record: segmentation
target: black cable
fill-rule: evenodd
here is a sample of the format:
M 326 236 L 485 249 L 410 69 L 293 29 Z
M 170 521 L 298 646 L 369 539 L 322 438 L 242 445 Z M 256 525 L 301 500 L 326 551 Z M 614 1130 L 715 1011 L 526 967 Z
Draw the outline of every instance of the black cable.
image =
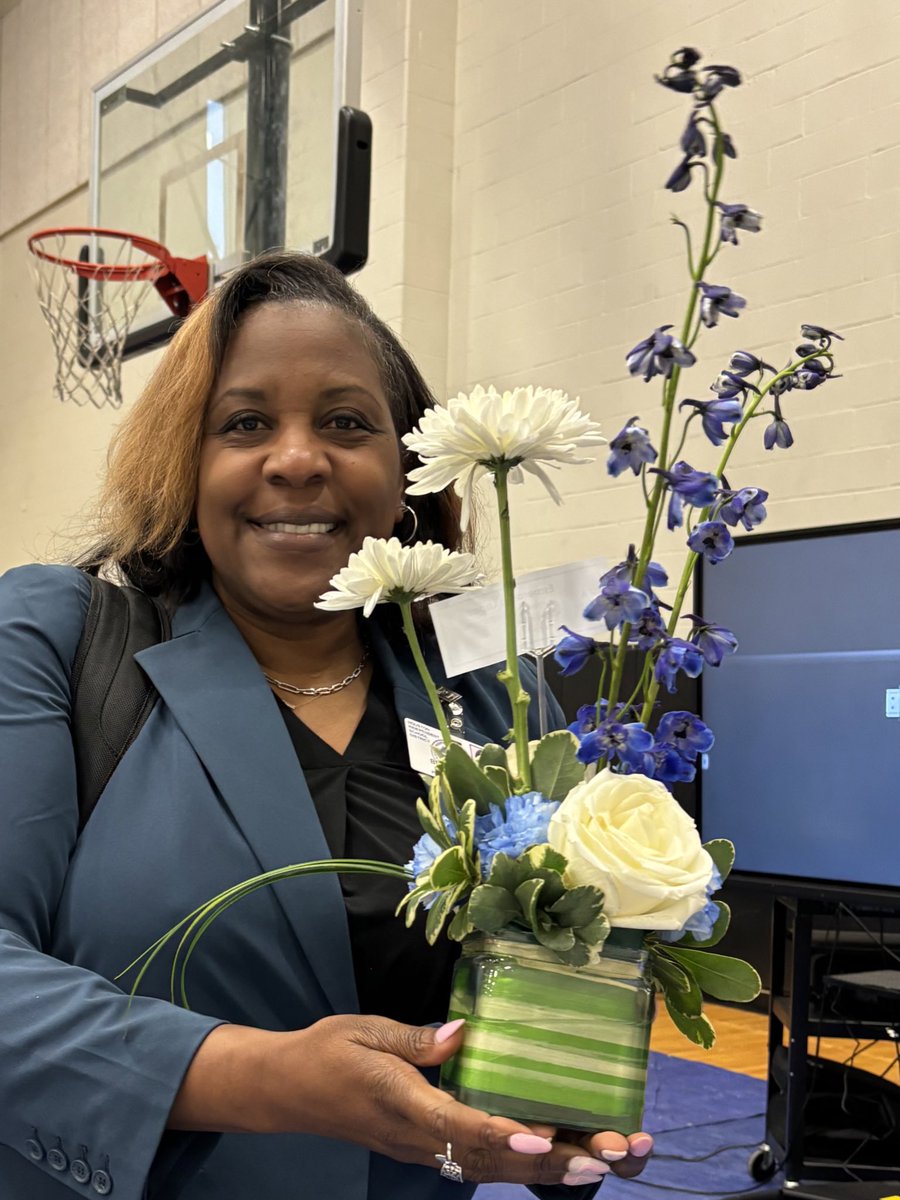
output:
M 683 1125 L 653 1131 L 654 1138 L 673 1133 L 701 1128 L 708 1129 L 721 1125 L 764 1118 L 766 1114 L 765 1110 L 760 1112 L 720 1119 L 713 1122 L 704 1122 L 700 1125 L 696 1122 L 690 1122 Z
M 702 1163 L 728 1151 L 747 1150 L 754 1150 L 758 1148 L 759 1143 L 755 1141 L 749 1143 L 733 1144 L 722 1146 L 706 1154 L 693 1157 L 655 1152 L 653 1156 L 655 1161 L 665 1160 L 691 1164 Z

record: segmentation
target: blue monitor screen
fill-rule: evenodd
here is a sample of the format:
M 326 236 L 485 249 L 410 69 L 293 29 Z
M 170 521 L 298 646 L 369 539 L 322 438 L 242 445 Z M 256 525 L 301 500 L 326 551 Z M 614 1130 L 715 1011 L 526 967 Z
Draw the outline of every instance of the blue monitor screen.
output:
M 702 714 L 717 738 L 700 781 L 703 838 L 727 837 L 736 843 L 736 871 L 900 888 L 900 526 L 869 526 L 767 537 L 755 535 L 739 539 L 729 559 L 704 568 L 699 592 L 702 615 L 734 631 L 739 640 L 738 652 L 702 675 Z

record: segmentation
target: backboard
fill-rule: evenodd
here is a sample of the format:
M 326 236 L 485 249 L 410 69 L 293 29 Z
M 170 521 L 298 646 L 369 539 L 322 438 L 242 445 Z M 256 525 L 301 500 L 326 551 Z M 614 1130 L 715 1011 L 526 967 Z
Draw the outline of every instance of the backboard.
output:
M 367 252 L 371 126 L 358 108 L 362 0 L 220 0 L 94 88 L 89 223 L 151 237 L 182 257 L 207 256 L 213 285 L 242 260 L 266 249 L 286 246 L 323 255 L 348 273 L 364 264 Z M 174 319 L 155 294 L 147 299 L 124 348 L 126 357 L 160 344 L 171 336 Z

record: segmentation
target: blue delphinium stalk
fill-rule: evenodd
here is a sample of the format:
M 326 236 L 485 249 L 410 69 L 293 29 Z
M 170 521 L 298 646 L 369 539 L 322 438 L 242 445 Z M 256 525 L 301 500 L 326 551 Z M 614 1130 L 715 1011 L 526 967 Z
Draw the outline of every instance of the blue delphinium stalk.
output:
M 707 753 L 714 744 L 714 735 L 707 725 L 697 716 L 687 711 L 678 710 L 665 713 L 660 719 L 656 735 L 658 743 L 671 746 L 684 758 L 691 762 L 695 760 L 698 754 Z
M 684 192 L 695 178 L 702 183 L 705 215 L 701 242 L 695 244 L 690 226 L 677 216 L 672 221 L 684 231 L 690 286 L 682 325 L 662 324 L 626 354 L 627 372 L 648 382 L 658 376 L 661 382 L 662 428 L 656 438 L 633 417 L 612 442 L 606 469 L 614 478 L 629 470 L 641 477 L 647 511 L 641 546 L 600 578 L 600 593 L 584 610 L 585 619 L 604 622 L 610 634 L 606 644 L 594 643 L 598 657 L 606 656 L 597 705 L 584 706 L 571 728 L 583 742 L 581 758 L 628 772 L 637 770 L 669 784 L 693 778 L 698 745 L 713 735 L 690 713 L 654 724 L 659 687 L 674 692 L 679 674 L 696 679 L 704 666 L 717 667 L 738 648 L 736 635 L 713 620 L 689 614 L 692 629 L 686 637 L 676 636 L 698 557 L 719 564 L 733 549 L 732 527 L 753 531 L 766 517 L 767 491 L 753 486 L 731 486 L 724 477 L 735 445 L 751 420 L 768 416 L 763 438 L 765 448 L 788 448 L 794 439 L 781 408 L 788 394 L 813 391 L 835 377 L 832 343 L 841 336 L 820 325 L 804 324 L 794 358 L 780 371 L 753 351 L 736 350 L 710 386 L 711 399 L 676 399 L 682 372 L 696 363 L 695 344 L 702 331 L 743 313 L 747 301 L 729 285 L 709 282 L 711 264 L 726 244 L 737 246 L 740 234 L 760 232 L 763 217 L 748 204 L 727 201 L 721 196 L 725 159 L 737 157 L 734 145 L 721 123 L 715 104 L 722 91 L 739 86 L 742 77 L 733 67 L 720 64 L 701 66 L 697 50 L 683 46 L 656 79 L 669 90 L 692 97 L 692 109 L 680 137 L 680 153 L 664 186 L 671 192 Z M 664 508 L 669 532 L 687 524 L 687 557 L 670 604 L 653 590 L 665 586 L 665 575 L 652 558 Z M 706 439 L 721 450 L 715 470 L 697 469 L 681 455 L 691 424 L 698 415 Z M 620 698 L 628 649 L 644 654 L 643 668 L 631 697 Z M 566 645 L 565 662 L 582 659 L 581 646 Z M 672 422 L 689 409 L 679 437 Z
M 537 791 L 507 797 L 503 807 L 491 803 L 489 813 L 476 818 L 474 834 L 475 847 L 479 856 L 482 879 L 488 879 L 493 859 L 497 853 L 503 853 L 515 858 L 525 852 L 529 847 L 546 843 L 549 820 L 559 806 L 559 801 L 550 801 Z

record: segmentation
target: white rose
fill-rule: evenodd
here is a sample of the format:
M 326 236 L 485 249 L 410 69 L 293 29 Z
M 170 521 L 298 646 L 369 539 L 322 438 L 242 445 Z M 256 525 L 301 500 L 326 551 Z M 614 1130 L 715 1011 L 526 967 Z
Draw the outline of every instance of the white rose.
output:
M 639 774 L 621 775 L 605 769 L 591 779 L 575 786 L 550 819 L 548 842 L 569 860 L 565 880 L 568 886 L 594 885 L 605 893 L 605 911 L 613 927 L 659 930 L 678 930 L 707 903 L 707 891 L 714 865 L 708 852 L 703 849 L 695 824 L 661 783 Z

